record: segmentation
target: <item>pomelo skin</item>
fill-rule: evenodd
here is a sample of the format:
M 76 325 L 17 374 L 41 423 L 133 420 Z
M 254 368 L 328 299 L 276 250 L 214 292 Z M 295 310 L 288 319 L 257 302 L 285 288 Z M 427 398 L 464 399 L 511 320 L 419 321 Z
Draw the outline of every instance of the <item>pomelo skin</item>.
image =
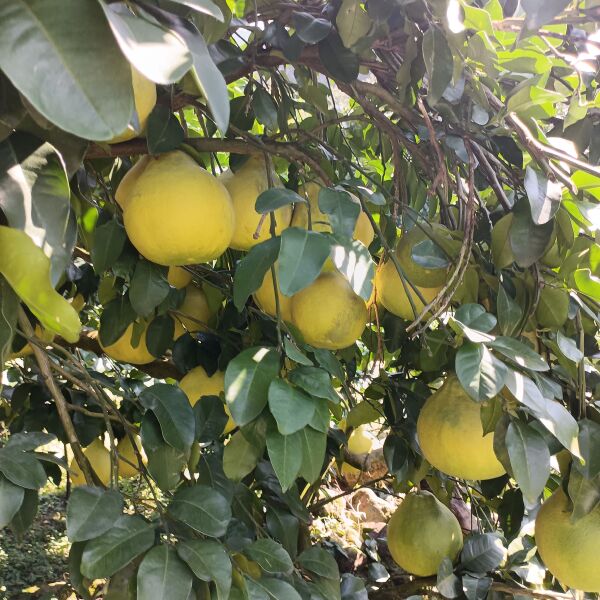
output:
M 472 400 L 465 391 L 455 375 L 450 375 L 439 390 L 430 396 L 421 410 L 417 422 L 417 432 L 420 446 L 424 456 L 431 465 L 449 475 L 466 480 L 483 480 L 498 477 L 505 473 L 505 469 L 496 457 L 493 447 L 493 434 L 483 435 L 480 413 L 481 405 Z
M 535 531 L 535 538 L 540 556 L 549 570 L 564 586 L 588 592 L 600 592 L 600 507 L 596 506 L 592 511 L 575 522 L 571 522 L 571 511 L 567 495 L 560 487 L 549 499 L 544 502 L 536 518 Z
M 445 506 L 432 494 L 426 491 L 409 493 L 392 516 L 387 526 L 387 541 L 389 550 L 395 562 L 403 569 L 411 574 L 424 577 L 436 574 L 440 564 L 446 556 L 453 561 L 461 550 L 463 543 L 462 532 L 459 522 L 449 509 Z
M 101 439 L 97 438 L 91 444 L 84 448 L 83 452 L 99 480 L 106 486 L 110 484 L 111 460 L 109 451 L 104 445 Z M 75 459 L 72 459 L 69 465 L 71 473 L 71 482 L 73 486 L 87 485 L 84 475 Z
M 274 317 L 276 316 L 276 302 L 272 274 L 270 268 L 265 275 L 262 284 L 254 294 L 254 299 L 261 310 L 266 313 Z M 286 322 L 291 322 L 292 318 L 291 307 L 292 297 L 283 295 L 279 289 L 278 295 L 281 318 Z M 277 264 L 275 267 L 277 277 Z

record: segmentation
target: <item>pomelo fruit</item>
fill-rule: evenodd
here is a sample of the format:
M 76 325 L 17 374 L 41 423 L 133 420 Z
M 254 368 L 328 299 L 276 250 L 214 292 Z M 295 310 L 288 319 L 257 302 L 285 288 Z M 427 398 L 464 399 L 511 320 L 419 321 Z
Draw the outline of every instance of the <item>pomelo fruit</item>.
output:
M 99 338 L 100 345 L 105 353 L 111 358 L 118 361 L 136 365 L 146 364 L 155 360 L 155 358 L 149 351 L 146 345 L 147 324 L 139 340 L 138 346 L 133 346 L 133 322 L 127 328 L 121 337 L 115 342 L 107 346 L 103 346 Z
M 89 445 L 83 449 L 83 453 L 89 461 L 90 465 L 100 481 L 107 487 L 110 482 L 110 476 L 111 462 L 109 450 L 104 445 L 101 439 L 97 438 Z M 74 486 L 86 485 L 86 483 L 84 475 L 75 459 L 72 459 L 69 465 L 72 485 Z

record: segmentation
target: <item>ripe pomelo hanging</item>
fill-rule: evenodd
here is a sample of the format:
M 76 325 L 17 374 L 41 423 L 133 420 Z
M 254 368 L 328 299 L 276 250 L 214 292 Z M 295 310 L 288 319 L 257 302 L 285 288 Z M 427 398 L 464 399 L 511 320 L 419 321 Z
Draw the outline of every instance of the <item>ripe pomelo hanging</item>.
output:
M 276 316 L 276 302 L 272 274 L 270 268 L 265 275 L 262 283 L 253 296 L 257 304 L 262 311 L 272 316 Z M 291 307 L 292 297 L 283 295 L 279 289 L 278 294 L 281 318 L 288 323 L 292 321 Z M 277 275 L 277 265 L 276 268 L 276 277 Z
M 137 455 L 135 451 L 129 435 L 125 435 L 117 444 L 118 461 L 119 471 L 119 476 L 125 478 L 130 478 L 138 475 L 139 471 L 138 467 L 139 463 Z M 134 435 L 133 437 L 136 446 L 142 458 L 143 465 L 147 463 L 147 459 L 141 444 L 141 441 L 138 435 Z
M 111 463 L 110 454 L 108 450 L 104 445 L 101 439 L 97 438 L 89 445 L 83 449 L 83 453 L 89 461 L 90 465 L 100 481 L 105 485 L 108 486 L 110 482 L 110 477 Z M 68 466 L 71 473 L 71 481 L 73 486 L 86 485 L 86 481 L 82 471 L 74 458 L 73 458 Z
M 549 499 L 544 502 L 537 516 L 535 526 L 535 538 L 539 553 L 544 563 L 550 571 L 563 585 L 587 592 L 600 592 L 600 568 L 598 562 L 600 555 L 600 508 L 597 504 L 589 513 L 574 522 L 571 521 L 571 509 L 567 495 L 560 487 Z
M 184 288 L 190 284 L 192 280 L 192 273 L 181 267 L 177 266 L 171 266 L 168 270 L 167 276 L 167 280 L 169 284 L 177 289 L 181 289 Z
M 214 314 L 209 304 L 208 299 L 203 289 L 192 284 L 185 288 L 185 296 L 182 303 L 174 312 L 175 326 L 174 339 L 177 339 L 187 331 L 191 333 L 202 331 L 206 331 L 210 321 L 212 320 Z
M 292 317 L 292 323 L 301 333 L 307 343 L 318 348 L 322 348 L 334 350 L 348 347 L 358 339 L 364 330 L 368 316 L 366 302 L 352 290 L 351 286 L 342 274 L 336 270 L 321 273 L 312 284 L 295 294 L 291 299 Z
M 369 433 L 366 425 L 361 425 L 354 429 L 348 438 L 348 451 L 353 454 L 358 455 L 364 455 L 370 453 L 374 443 L 374 439 Z M 353 475 L 357 476 L 361 473 L 359 469 L 345 462 L 343 462 L 341 471 L 343 475 Z
M 482 480 L 495 478 L 504 474 L 505 470 L 494 453 L 493 444 L 493 433 L 484 436 L 480 415 L 481 405 L 470 398 L 455 375 L 449 375 L 441 387 L 428 398 L 420 412 L 417 422 L 417 431 L 419 443 L 424 456 L 431 465 L 448 475 L 469 480 Z
M 159 265 L 178 266 L 210 261 L 220 256 L 229 246 L 234 229 L 235 218 L 230 196 L 223 184 L 196 163 L 191 157 L 180 151 L 175 151 L 141 160 L 135 166 L 136 171 L 130 178 L 124 177 L 117 192 L 118 201 L 123 208 L 125 229 L 132 243 L 143 256 Z
M 108 346 L 104 346 L 101 341 L 101 336 L 99 339 L 100 345 L 105 353 L 111 358 L 118 361 L 136 365 L 146 364 L 155 360 L 155 358 L 149 351 L 146 344 L 147 324 L 138 342 L 137 346 L 133 346 L 133 322 L 127 328 L 121 337 L 116 341 Z
M 188 398 L 192 407 L 204 396 L 219 396 L 224 390 L 224 372 L 220 371 L 216 371 L 212 376 L 208 376 L 205 370 L 202 366 L 196 366 L 185 375 L 179 383 L 180 388 L 184 391 Z M 227 405 L 223 405 L 229 419 L 223 432 L 225 435 L 235 429 L 236 425 L 232 418 Z
M 227 171 L 219 179 L 226 187 L 231 197 L 235 214 L 235 226 L 230 246 L 237 250 L 248 250 L 257 244 L 271 237 L 270 228 L 270 214 L 264 216 L 256 212 L 255 206 L 258 196 L 269 188 L 269 179 L 267 175 L 267 169 L 271 169 L 271 179 L 275 187 L 281 187 L 281 182 L 271 165 L 266 163 L 265 159 L 262 155 L 250 157 L 237 171 Z M 292 214 L 292 205 L 286 205 L 274 211 L 276 223 L 275 231 L 278 235 L 289 226 Z M 253 236 L 259 228 L 258 238 Z
M 388 522 L 387 531 L 387 544 L 394 561 L 403 569 L 409 573 L 423 577 L 436 574 L 442 560 L 446 557 L 453 561 L 461 550 L 463 542 L 461 527 L 458 521 L 451 511 L 432 494 L 426 491 L 408 493 Z

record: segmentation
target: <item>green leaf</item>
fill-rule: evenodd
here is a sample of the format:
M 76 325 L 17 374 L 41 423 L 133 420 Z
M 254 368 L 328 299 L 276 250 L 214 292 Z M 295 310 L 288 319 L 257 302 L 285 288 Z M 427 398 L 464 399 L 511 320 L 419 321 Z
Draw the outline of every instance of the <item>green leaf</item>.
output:
M 137 572 L 137 600 L 154 600 L 158 598 L 168 598 L 172 600 L 187 600 L 192 589 L 193 577 L 191 572 L 180 559 L 175 549 L 164 544 L 153 548 L 146 554 Z
M 497 395 L 504 385 L 507 373 L 507 367 L 492 355 L 490 351 L 482 344 L 468 342 L 463 344 L 457 353 L 455 361 L 455 369 L 462 386 L 475 401 L 482 401 L 490 399 Z
M 57 440 L 56 435 L 40 431 L 31 431 L 29 432 L 21 432 L 10 435 L 5 447 L 14 450 L 28 451 L 33 450 Z
M 10 522 L 10 526 L 18 540 L 22 541 L 23 535 L 32 524 L 37 514 L 39 497 L 38 490 L 25 489 L 22 503 Z
M 19 302 L 19 298 L 3 276 L 0 280 L 0 361 L 3 366 L 11 351 L 13 340 L 17 329 L 17 325 Z
M 360 242 L 355 240 L 343 245 L 332 245 L 331 250 L 332 260 L 337 268 L 349 282 L 355 294 L 361 297 L 366 301 L 370 299 L 373 289 L 373 284 L 375 272 L 375 264 L 368 249 Z
M 500 336 L 487 343 L 488 346 L 496 350 L 521 367 L 534 371 L 548 371 L 549 367 L 545 360 L 536 352 L 523 343 L 513 338 Z
M 524 26 L 524 30 L 528 30 L 532 32 L 536 31 L 542 26 L 548 23 L 556 16 L 562 12 L 570 4 L 570 0 L 544 0 L 544 3 L 537 0 L 522 0 L 522 7 L 525 11 L 526 15 Z
M 534 224 L 538 225 L 542 225 L 551 221 L 560 207 L 560 203 L 562 196 L 562 184 L 556 181 L 551 181 L 541 172 L 530 165 L 528 165 L 525 172 L 524 184 L 530 204 L 531 214 Z
M 188 565 L 198 579 L 207 582 L 214 581 L 216 586 L 218 600 L 228 600 L 232 581 L 232 568 L 231 561 L 223 545 L 214 540 L 192 540 L 181 542 L 177 547 L 178 554 Z
M 297 432 L 291 435 L 283 435 L 274 427 L 267 432 L 267 447 L 268 453 L 272 466 L 284 492 L 288 490 L 296 480 L 302 465 L 302 442 L 300 433 Z
M 363 9 L 359 0 L 343 0 L 339 8 L 336 18 L 337 29 L 344 46 L 349 48 L 355 45 L 365 36 L 366 36 L 371 28 L 372 22 L 365 10 Z
M 298 562 L 302 568 L 323 578 L 335 580 L 339 580 L 339 569 L 335 560 L 331 554 L 323 548 L 318 546 L 311 546 L 303 552 L 298 558 Z
M 194 442 L 195 430 L 195 422 L 193 412 L 188 399 L 184 392 L 177 386 L 162 383 L 158 383 L 144 390 L 139 397 L 139 401 L 147 410 L 151 410 L 155 415 L 160 425 L 163 437 L 168 444 L 180 451 L 186 453 Z
M 579 431 L 577 422 L 563 405 L 551 399 L 545 398 L 532 380 L 516 371 L 508 369 L 505 384 L 516 399 L 528 408 L 532 413 L 559 441 L 566 448 L 575 455 L 579 457 L 578 435 Z
M 409 449 L 404 439 L 397 435 L 388 435 L 384 442 L 383 449 L 383 454 L 386 465 L 391 475 L 400 476 L 406 465 L 409 455 Z
M 146 130 L 147 143 L 149 152 L 154 155 L 169 152 L 178 148 L 184 140 L 185 136 L 184 130 L 179 121 L 172 113 L 170 109 L 163 105 L 157 104 L 153 109 L 148 118 Z
M 329 221 L 334 235 L 344 239 L 352 239 L 357 220 L 362 208 L 359 203 L 353 201 L 349 193 L 343 190 L 322 187 L 319 191 L 318 198 L 318 205 L 320 210 L 329 216 Z
M 136 314 L 131 305 L 128 296 L 121 296 L 105 305 L 100 318 L 99 332 L 99 336 L 101 344 L 106 347 L 114 343 L 122 336 L 129 326 L 136 319 Z
M 579 423 L 579 434 L 578 439 L 581 456 L 584 460 L 583 464 L 579 464 L 577 468 L 587 479 L 592 479 L 600 474 L 600 425 L 588 419 L 582 419 Z
M 260 86 L 254 90 L 252 97 L 252 106 L 257 120 L 269 130 L 274 131 L 278 130 L 278 123 L 277 106 L 270 95 Z
M 289 435 L 304 428 L 311 420 L 315 411 L 315 401 L 309 396 L 303 392 L 297 389 L 282 379 L 274 379 L 271 383 L 268 390 L 268 401 L 270 410 L 276 421 L 279 432 L 283 435 Z
M 359 61 L 358 56 L 346 48 L 337 34 L 332 34 L 321 40 L 318 44 L 319 57 L 323 65 L 334 78 L 346 83 L 350 83 L 357 78 L 359 71 Z
M 117 490 L 105 490 L 95 487 L 79 486 L 72 491 L 67 508 L 67 536 L 73 542 L 83 541 L 97 537 L 110 529 L 120 517 L 123 509 L 123 498 Z
M 121 50 L 127 59 L 142 75 L 158 84 L 172 84 L 180 80 L 190 68 L 192 64 L 191 54 L 183 40 L 172 32 L 156 23 L 134 15 L 124 2 L 117 2 L 106 4 L 100 3 L 114 36 Z M 209 0 L 204 0 L 211 4 Z
M 515 207 L 509 233 L 510 245 L 516 261 L 519 266 L 525 268 L 530 266 L 542 257 L 548 246 L 553 232 L 554 224 L 552 220 L 542 225 L 536 225 L 532 218 L 527 200 L 523 200 Z
M 461 579 L 454 574 L 454 569 L 451 558 L 444 557 L 438 568 L 436 586 L 440 593 L 446 598 L 452 599 L 461 596 L 462 590 Z
M 550 475 L 550 452 L 544 438 L 534 429 L 519 421 L 513 421 L 508 425 L 505 441 L 513 473 L 526 501 L 530 504 L 534 504 L 542 492 Z
M 147 469 L 149 473 L 162 491 L 169 491 L 174 489 L 180 481 L 182 469 L 186 466 L 186 457 L 184 453 L 166 444 L 161 444 L 150 452 L 147 451 L 148 458 Z
M 177 32 L 183 37 L 192 54 L 194 66 L 191 70 L 192 76 L 198 87 L 206 99 L 214 120 L 219 130 L 224 134 L 229 127 L 230 107 L 226 81 L 211 57 L 204 39 L 196 27 L 188 21 L 184 21 L 182 27 L 176 27 Z
M 129 291 L 129 297 L 133 308 L 138 315 L 142 317 L 148 316 L 169 294 L 170 288 L 163 269 L 157 265 L 145 260 L 140 260 L 137 263 L 131 283 Z
M 95 272 L 99 275 L 113 266 L 116 262 L 124 248 L 127 237 L 123 226 L 116 219 L 112 219 L 96 227 L 94 234 L 94 240 L 91 252 L 91 256 Z
M 258 290 L 265 276 L 271 267 L 275 262 L 279 253 L 281 240 L 278 236 L 274 238 L 270 238 L 254 246 L 242 259 L 238 264 L 234 275 L 233 286 L 233 299 L 236 309 L 241 313 L 249 296 L 257 290 Z
M 0 68 L 40 114 L 62 129 L 86 139 L 108 140 L 120 134 L 126 129 L 133 111 L 133 103 L 130 67 L 118 48 L 98 2 L 94 0 L 21 0 L 2 4 L 0 11 Z
M 291 226 L 283 231 L 281 237 L 281 248 L 279 254 L 279 286 L 284 295 L 291 296 L 308 286 L 318 277 L 330 251 L 330 243 L 327 237 L 321 233 Z
M 441 98 L 446 88 L 451 81 L 453 72 L 453 58 L 451 50 L 444 34 L 436 25 L 428 29 L 423 37 L 422 48 L 423 57 L 428 76 L 428 88 L 427 101 L 430 106 L 434 106 Z
M 271 578 L 263 577 L 258 580 L 254 580 L 246 579 L 247 586 L 253 600 L 256 598 L 265 598 L 265 600 L 303 600 L 298 592 L 288 583 L 282 580 Z M 260 593 L 260 596 L 255 595 Z
M 225 374 L 224 382 L 225 386 L 225 397 L 233 419 L 239 426 L 243 426 L 255 419 L 262 411 L 268 402 L 268 390 L 272 380 L 278 376 L 279 370 L 279 356 L 274 348 L 260 347 L 253 347 L 240 352 L 228 365 Z
M 284 346 L 287 357 L 291 360 L 301 365 L 308 366 L 313 366 L 312 360 L 308 358 L 305 354 L 301 352 L 294 342 L 294 341 L 286 337 L 284 340 Z
M 218 439 L 222 435 L 228 421 L 228 419 L 223 402 L 218 396 L 210 395 L 212 396 L 202 396 L 202 401 L 195 404 L 193 408 L 196 426 L 195 439 L 201 443 L 207 443 Z
M 343 573 L 341 580 L 341 584 L 340 588 L 341 600 L 368 600 L 368 594 L 363 579 L 357 576 L 355 576 L 349 573 Z
M 513 219 L 513 215 L 510 213 L 501 218 L 494 226 L 492 233 L 491 249 L 493 258 L 494 265 L 499 269 L 505 268 L 514 262 L 515 258 L 512 249 L 510 239 L 510 231 Z
M 224 449 L 223 456 L 223 469 L 226 477 L 234 481 L 240 481 L 248 474 L 253 471 L 262 455 L 264 447 L 260 448 L 248 442 L 241 431 L 237 431 L 231 438 Z
M 36 490 L 44 486 L 47 480 L 47 476 L 40 462 L 30 454 L 7 447 L 0 448 L 0 472 L 11 482 L 16 485 L 29 489 Z
M 270 212 L 275 211 L 281 207 L 300 202 L 304 203 L 307 201 L 295 192 L 286 188 L 275 187 L 266 190 L 260 193 L 256 200 L 255 207 L 256 212 L 260 214 L 266 214 Z
M 574 276 L 575 282 L 578 290 L 588 296 L 595 301 L 600 302 L 600 278 L 593 275 L 589 269 L 579 269 L 575 271 Z
M 50 258 L 51 264 L 50 278 L 52 285 L 56 285 L 70 262 L 77 235 L 76 222 L 71 209 L 69 183 L 64 160 L 52 145 L 26 133 L 18 132 L 0 144 L 0 193 L 0 207 L 4 213 L 10 226 L 24 231 L 33 241 Z
M 4 527 L 10 523 L 19 510 L 23 502 L 25 491 L 23 487 L 14 484 L 4 477 L 0 477 L 0 529 Z
M 288 377 L 289 381 L 306 391 L 310 395 L 329 400 L 335 402 L 339 402 L 339 398 L 333 387 L 330 374 L 325 370 L 317 367 L 305 366 L 300 366 L 288 372 Z
M 223 13 L 219 7 L 211 0 L 170 0 L 173 2 L 187 6 L 198 12 L 208 15 L 222 22 L 224 21 Z
M 282 544 L 290 556 L 295 559 L 298 550 L 299 528 L 299 522 L 298 518 L 288 512 L 274 506 L 268 506 L 266 516 L 266 526 L 268 531 L 271 536 Z
M 462 304 L 456 311 L 453 318 L 460 323 L 467 326 L 472 329 L 482 332 L 490 332 L 496 325 L 496 320 L 495 316 L 487 312 L 483 306 L 479 304 L 466 303 L 468 304 Z
M 290 574 L 293 569 L 293 564 L 289 555 L 282 545 L 268 538 L 264 538 L 255 541 L 243 551 L 247 557 L 258 563 L 263 570 L 269 574 Z
M 506 292 L 503 285 L 499 285 L 497 300 L 497 310 L 498 324 L 503 335 L 509 336 L 515 333 L 517 330 L 523 314 L 523 312 L 519 304 L 510 296 Z
M 502 543 L 502 541 L 496 534 L 490 533 L 476 533 L 470 535 L 466 538 L 464 546 L 460 556 L 460 566 L 464 569 L 476 573 L 484 573 L 496 569 L 506 558 L 507 552 Z
M 597 508 L 600 504 L 600 478 L 587 479 L 582 474 L 577 471 L 571 471 L 568 484 L 568 494 L 573 503 L 573 511 L 571 515 L 571 520 L 573 523 L 585 516 Z
M 302 462 L 299 475 L 309 483 L 314 483 L 318 478 L 322 471 L 325 458 L 327 439 L 327 434 L 307 426 L 299 432 L 301 437 L 302 445 Z
M 565 356 L 565 357 L 574 362 L 578 363 L 584 358 L 584 354 L 578 347 L 574 339 L 565 336 L 560 330 L 556 332 L 556 339 L 558 346 L 560 350 Z
M 81 558 L 81 573 L 90 580 L 109 577 L 129 563 L 135 558 L 147 550 L 154 544 L 155 536 L 154 526 L 138 516 L 123 515 L 112 528 L 101 536 L 87 542 Z
M 146 331 L 146 345 L 150 353 L 154 356 L 163 356 L 167 350 L 172 345 L 174 336 L 175 324 L 173 317 L 167 314 L 156 316 L 150 323 Z
M 181 488 L 175 495 L 168 509 L 171 515 L 200 533 L 212 537 L 220 537 L 224 535 L 232 516 L 229 503 L 223 495 L 214 489 L 204 485 L 197 484 L 190 487 Z
M 80 571 L 82 554 L 85 547 L 85 542 L 77 542 L 72 544 L 69 553 L 68 560 L 69 578 L 71 586 L 81 595 L 84 600 L 90 600 L 91 597 L 89 593 L 88 584 L 91 582 L 85 581 Z
M 374 422 L 381 418 L 382 414 L 382 408 L 377 401 L 366 398 L 366 399 L 357 403 L 348 413 L 346 417 L 346 422 L 347 426 L 356 428 L 363 424 Z
M 294 11 L 292 15 L 292 23 L 296 31 L 296 35 L 304 42 L 311 44 L 316 44 L 327 37 L 332 28 L 332 24 L 329 20 L 322 18 L 318 18 L 307 12 Z

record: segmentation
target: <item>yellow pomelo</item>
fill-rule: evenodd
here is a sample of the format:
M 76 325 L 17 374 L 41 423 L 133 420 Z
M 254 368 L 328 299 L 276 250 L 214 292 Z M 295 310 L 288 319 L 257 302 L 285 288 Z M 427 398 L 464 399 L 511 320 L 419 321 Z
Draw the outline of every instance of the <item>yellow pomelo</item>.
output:
M 361 425 L 352 431 L 348 439 L 348 451 L 353 454 L 360 455 L 368 454 L 372 449 L 374 441 L 372 436 L 368 432 L 366 425 Z M 348 463 L 343 463 L 341 471 L 343 475 L 358 475 L 361 471 Z
M 135 110 L 137 114 L 137 124 L 131 123 L 123 133 L 108 141 L 108 143 L 117 143 L 127 141 L 136 137 L 145 130 L 148 118 L 156 103 L 157 97 L 156 88 L 155 84 L 144 76 L 136 69 L 132 66 L 132 81 Z
M 115 199 L 121 208 L 124 210 L 128 201 L 132 194 L 132 191 L 140 176 L 152 161 L 153 157 L 149 155 L 145 155 L 140 158 L 137 161 L 122 178 L 115 192 Z
M 155 360 L 155 358 L 148 350 L 146 344 L 146 339 L 147 327 L 140 337 L 138 345 L 134 347 L 132 339 L 133 333 L 133 322 L 127 328 L 122 336 L 115 342 L 107 347 L 103 346 L 99 339 L 100 345 L 105 353 L 110 357 L 118 361 L 136 365 L 137 364 L 146 364 Z
M 421 225 L 416 225 L 410 230 L 402 234 L 397 243 L 395 250 L 396 256 L 408 279 L 418 286 L 433 288 L 441 286 L 446 282 L 448 275 L 448 267 L 434 268 L 424 267 L 413 260 L 412 253 L 415 246 L 426 243 L 436 246 L 436 242 L 449 239 L 449 233 L 447 229 L 441 225 L 437 224 L 431 225 L 423 224 Z
M 321 186 L 313 182 L 311 182 L 299 188 L 299 194 L 304 197 L 307 197 L 310 205 L 311 224 L 312 230 L 322 232 L 332 232 L 329 215 L 321 211 L 318 204 L 318 197 Z M 367 215 L 361 210 L 357 219 L 353 235 L 354 239 L 358 240 L 368 247 L 374 239 L 375 233 Z M 308 206 L 304 203 L 299 203 L 295 206 L 291 224 L 293 227 L 308 228 Z M 360 204 L 359 200 L 352 194 L 348 193 L 355 203 Z
M 375 287 L 377 291 L 377 301 L 381 303 L 386 309 L 395 315 L 410 321 L 414 320 L 420 313 L 423 309 L 425 305 L 417 295 L 415 291 L 408 281 L 403 282 L 392 260 L 388 260 L 377 268 L 375 279 Z M 442 287 L 427 288 L 416 286 L 428 305 L 436 296 Z M 413 310 L 409 297 L 412 298 L 415 310 Z
M 271 270 L 269 269 L 266 274 L 261 285 L 253 296 L 257 304 L 262 311 L 272 316 L 276 317 L 276 305 L 275 294 Z M 287 322 L 291 322 L 292 318 L 291 309 L 292 298 L 282 294 L 280 289 L 278 294 L 280 307 L 281 318 Z
M 220 256 L 229 246 L 233 232 L 235 220 L 232 202 L 228 192 L 221 182 L 198 165 L 191 157 L 180 151 L 173 151 L 145 161 L 133 177 L 134 181 L 122 179 L 121 185 L 126 185 L 124 193 L 118 193 L 123 210 L 125 228 L 130 239 L 139 252 L 151 261 L 162 265 L 173 266 L 207 262 Z
M 257 244 L 270 238 L 270 214 L 262 219 L 262 215 L 256 212 L 255 205 L 257 197 L 269 188 L 267 169 L 272 167 L 266 165 L 264 157 L 253 157 L 248 159 L 235 173 L 229 171 L 222 175 L 220 179 L 227 189 L 232 199 L 235 215 L 235 226 L 230 246 L 237 250 L 248 250 Z M 292 212 L 291 204 L 275 210 L 276 228 L 276 233 L 280 234 L 290 223 Z M 276 173 L 272 170 L 272 179 L 275 185 L 281 185 Z M 255 240 L 254 236 L 262 220 L 262 225 L 258 236 Z
M 119 477 L 128 478 L 133 477 L 139 474 L 138 466 L 139 462 L 128 434 L 120 440 L 117 445 L 119 473 Z M 143 464 L 147 464 L 147 459 L 141 444 L 139 436 L 135 435 L 134 438 L 136 446 L 142 457 Z
M 455 375 L 450 375 L 439 390 L 429 397 L 420 412 L 417 423 L 417 432 L 420 447 L 426 459 L 432 466 L 449 475 L 467 480 L 483 480 L 498 477 L 505 473 L 505 469 L 496 457 L 493 447 L 493 433 L 484 436 L 480 415 L 481 405 L 469 397 Z
M 564 585 L 579 590 L 590 592 L 600 592 L 600 570 L 597 559 L 600 555 L 600 507 L 596 506 L 591 512 L 573 523 L 570 518 L 571 512 L 566 494 L 559 488 L 542 506 L 536 519 L 535 528 L 535 538 L 540 556 L 551 573 Z
M 224 390 L 224 372 L 220 371 L 216 371 L 210 378 L 202 366 L 196 366 L 183 377 L 179 383 L 180 388 L 182 389 L 189 399 L 191 406 L 193 406 L 204 396 L 219 396 Z M 237 426 L 232 418 L 227 405 L 224 406 L 225 411 L 229 418 L 223 433 L 226 434 L 232 431 Z
M 33 349 L 30 343 L 27 343 L 8 355 L 7 360 L 12 360 L 29 356 L 33 354 Z M 36 337 L 43 342 L 50 343 L 53 341 L 55 336 L 53 332 L 44 329 L 38 324 L 35 325 L 34 332 Z M 23 341 L 23 337 L 19 339 Z M 13 344 L 15 341 L 13 338 Z
M 101 440 L 97 438 L 83 450 L 84 455 L 86 456 L 93 470 L 101 482 L 106 486 L 110 484 L 110 472 L 111 466 L 110 453 Z M 69 465 L 69 469 L 71 472 L 71 481 L 73 486 L 87 485 L 84 475 L 75 459 L 72 459 Z
M 291 300 L 292 322 L 302 335 L 307 343 L 315 347 L 334 350 L 348 347 L 358 339 L 364 330 L 368 316 L 366 303 L 362 298 L 355 294 L 345 277 L 337 271 L 323 272 L 312 284 L 294 295 Z
M 191 333 L 202 331 L 206 331 L 208 325 L 213 316 L 213 312 L 210 306 L 206 295 L 202 288 L 191 285 L 185 289 L 185 296 L 181 306 L 174 311 L 175 323 L 175 328 L 174 339 L 177 339 L 187 331 Z
M 446 556 L 453 561 L 462 548 L 463 540 L 460 524 L 451 511 L 429 492 L 408 493 L 388 523 L 387 532 L 388 547 L 393 558 L 400 567 L 411 574 L 424 577 L 436 574 L 440 564 Z
M 177 289 L 182 289 L 189 285 L 192 280 L 192 273 L 181 267 L 175 266 L 171 266 L 168 270 L 167 279 L 168 283 Z

